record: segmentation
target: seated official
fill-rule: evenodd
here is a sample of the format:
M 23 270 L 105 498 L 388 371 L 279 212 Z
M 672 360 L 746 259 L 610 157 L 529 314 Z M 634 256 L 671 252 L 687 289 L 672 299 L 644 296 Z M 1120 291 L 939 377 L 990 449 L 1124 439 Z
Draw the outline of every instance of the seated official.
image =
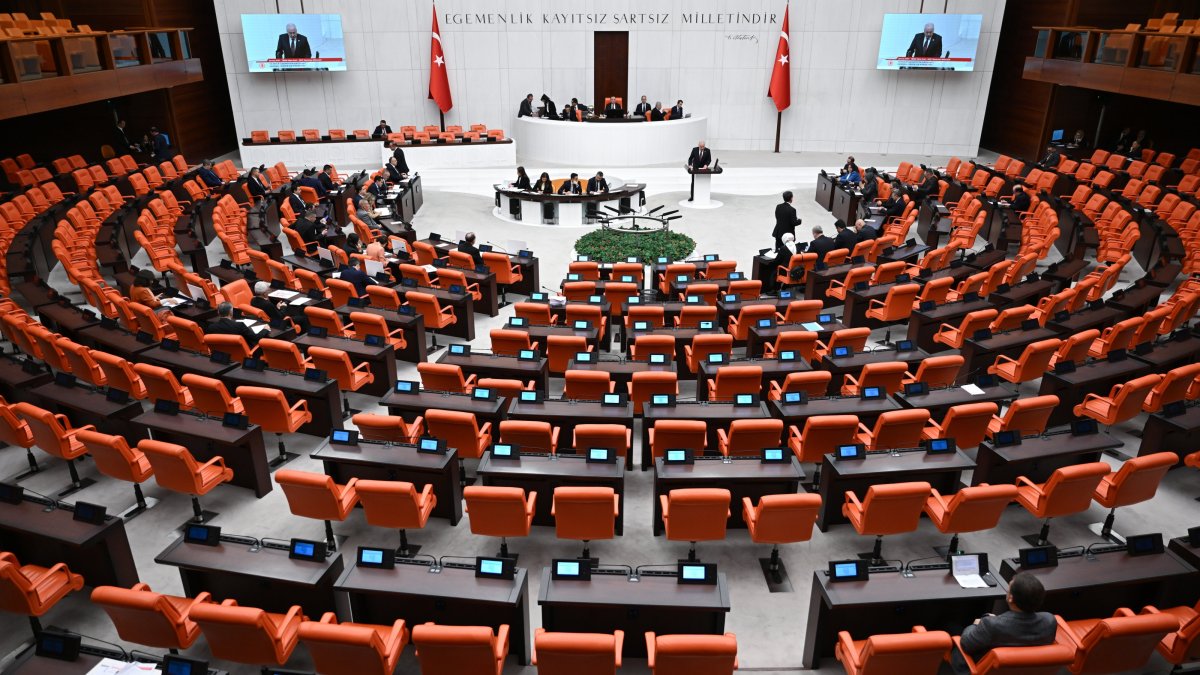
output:
M 639 117 L 644 117 L 646 113 L 650 111 L 652 108 L 648 101 L 647 97 L 643 95 L 632 113 Z
M 1047 146 L 1046 151 L 1046 155 L 1036 163 L 1044 170 L 1053 170 L 1057 168 L 1061 161 L 1062 155 L 1055 146 Z
M 306 169 L 296 181 L 297 185 L 309 187 L 315 190 L 319 199 L 327 199 L 329 192 L 317 177 L 315 169 Z
M 879 237 L 879 233 L 875 228 L 867 224 L 863 219 L 858 219 L 855 223 L 854 228 L 859 242 L 870 240 L 873 240 Z
M 207 324 L 204 329 L 206 334 L 216 334 L 239 335 L 244 338 L 248 346 L 253 349 L 257 344 L 260 336 L 247 326 L 233 318 L 233 305 L 228 302 L 221 302 L 217 308 L 217 318 Z
M 587 192 L 590 194 L 605 193 L 609 192 L 609 186 L 604 176 L 603 172 L 598 171 L 594 177 L 588 180 L 587 187 Z
M 898 217 L 902 215 L 906 206 L 903 196 L 903 188 L 899 181 L 894 180 L 891 184 L 891 190 L 889 198 L 882 203 L 887 217 L 891 218 Z
M 875 167 L 869 167 L 865 172 L 863 176 L 861 193 L 863 203 L 869 203 L 874 202 L 878 197 L 878 192 L 877 173 Z
M 385 120 L 380 120 L 379 125 L 373 130 L 372 135 L 373 138 L 377 138 L 384 137 L 392 133 L 392 128 L 387 124 Z
M 371 283 L 371 279 L 359 267 L 352 265 L 341 265 L 339 268 L 339 279 L 352 284 L 355 288 L 358 295 L 361 296 L 366 294 L 366 287 Z
M 1014 211 L 1021 213 L 1029 211 L 1031 207 L 1031 197 L 1022 185 L 1016 184 L 1013 189 L 1013 194 L 1009 204 L 1010 208 Z
M 531 190 L 531 182 L 523 166 L 517 166 L 517 177 L 513 184 L 513 187 L 519 190 Z
M 260 167 L 251 167 L 248 172 L 246 184 L 252 198 L 267 198 L 271 192 L 271 188 L 270 183 L 263 178 Z
M 520 104 L 517 118 L 529 116 L 533 116 L 533 110 L 532 105 L 534 98 L 532 93 L 528 93 L 526 97 Z
M 858 242 L 858 237 L 856 232 L 848 227 L 846 223 L 840 219 L 835 222 L 835 228 L 836 232 L 834 240 L 837 248 L 843 248 L 852 251 Z
M 846 187 L 856 185 L 862 182 L 862 180 L 857 168 L 855 168 L 846 173 L 840 175 L 838 179 L 839 185 Z
M 656 102 L 653 109 L 651 111 L 650 121 L 663 121 L 665 118 L 665 112 L 662 107 L 662 102 Z
M 141 269 L 135 276 L 129 292 L 129 299 L 152 309 L 157 309 L 161 307 L 161 303 L 158 295 L 153 292 L 152 287 L 155 277 L 153 271 L 146 269 Z
M 807 245 L 806 252 L 817 253 L 817 262 L 823 262 L 825 255 L 829 252 L 837 249 L 838 245 L 834 239 L 824 235 L 822 227 L 818 225 L 811 228 L 813 240 Z
M 293 227 L 297 233 L 306 244 L 311 244 L 315 243 L 320 246 L 324 246 L 324 224 L 317 217 L 316 209 L 308 209 L 303 211 Z
M 457 251 L 470 255 L 475 266 L 482 266 L 485 264 L 480 251 L 475 244 L 476 240 L 476 236 L 474 232 L 467 232 L 462 240 L 457 245 Z
M 383 175 L 379 175 L 375 179 L 366 189 L 365 194 L 370 194 L 374 196 L 376 203 L 385 202 L 387 198 L 387 194 L 388 190 L 386 180 Z
M 778 270 L 780 267 L 787 268 L 792 256 L 796 253 L 805 251 L 802 247 L 797 245 L 794 234 L 787 232 L 782 235 L 779 246 L 773 252 L 774 259 L 770 268 L 772 270 Z M 774 284 L 775 274 L 773 273 L 766 278 L 767 283 Z
M 197 173 L 200 178 L 205 185 L 211 188 L 221 187 L 224 183 L 220 177 L 215 172 L 213 168 L 214 164 L 209 158 L 202 161 Z
M 940 187 L 937 175 L 931 169 L 925 169 L 922 181 L 917 191 L 918 196 L 922 200 L 932 198 L 936 198 L 940 190 Z
M 576 114 L 576 109 L 569 105 L 564 105 L 562 111 L 562 119 L 568 121 L 578 121 Z
M 389 183 L 397 183 L 403 180 L 405 176 L 400 167 L 398 159 L 394 156 L 388 159 L 388 163 L 384 165 L 386 181 Z
M 578 173 L 571 173 L 569 180 L 564 182 L 558 189 L 558 194 L 582 194 L 583 189 L 578 177 Z
M 381 262 L 386 262 L 387 258 L 386 251 L 383 246 L 378 242 L 373 242 L 368 244 L 363 254 L 366 259 Z
M 1048 645 L 1055 642 L 1057 631 L 1057 622 L 1053 614 L 1039 611 L 1044 600 L 1044 587 L 1037 577 L 1027 573 L 1018 573 L 1010 582 L 1006 599 L 1010 611 L 998 615 L 986 614 L 962 631 L 960 642 L 962 652 L 955 648 L 951 655 L 951 663 L 956 675 L 968 675 L 970 670 L 962 657 L 963 652 L 974 660 L 978 660 L 991 650 L 998 647 L 1037 646 Z
M 676 105 L 671 108 L 671 119 L 683 119 L 685 116 L 682 100 L 678 100 Z
M 357 233 L 352 232 L 347 235 L 342 249 L 347 255 L 352 254 L 362 254 L 363 252 L 361 241 Z
M 839 172 L 839 176 L 846 176 L 852 173 L 861 175 L 861 172 L 853 156 L 849 156 L 846 162 Z
M 326 164 L 318 175 L 318 180 L 327 193 L 334 192 L 337 188 L 336 184 L 333 178 L 334 167 L 330 164 Z
M 611 97 L 605 107 L 605 116 L 611 118 L 619 118 L 624 116 L 624 110 L 616 97 Z
M 532 191 L 544 194 L 552 194 L 554 190 L 552 181 L 547 172 L 542 172 L 537 181 L 532 187 Z
M 254 296 L 249 304 L 254 307 L 262 311 L 267 315 L 269 322 L 278 322 L 285 320 L 285 315 L 282 310 L 286 306 L 286 302 L 282 301 L 275 301 L 268 297 L 272 290 L 270 284 L 265 281 L 259 281 L 254 284 L 253 290 Z

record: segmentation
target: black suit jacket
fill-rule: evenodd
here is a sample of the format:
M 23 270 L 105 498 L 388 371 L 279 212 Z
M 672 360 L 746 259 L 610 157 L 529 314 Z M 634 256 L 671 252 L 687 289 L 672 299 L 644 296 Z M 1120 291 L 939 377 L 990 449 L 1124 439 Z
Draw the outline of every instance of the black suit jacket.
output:
M 660 109 L 651 109 L 651 121 L 663 121 L 665 113 Z
M 1052 614 L 1045 612 L 1028 613 L 1024 612 L 1009 611 L 999 615 L 983 617 L 978 624 L 969 625 L 961 632 L 961 649 L 974 659 L 980 658 L 993 648 L 1009 646 L 1034 646 L 1051 644 L 1055 641 L 1057 630 L 1057 622 Z M 965 675 L 970 671 L 956 648 L 952 653 L 951 663 L 956 674 Z
M 296 183 L 301 186 L 306 186 L 314 189 L 317 193 L 319 197 L 323 198 L 328 195 L 328 191 L 319 179 L 311 176 L 299 178 Z
M 532 103 L 526 99 L 523 99 L 520 104 L 519 108 L 518 117 L 532 116 Z
M 1044 168 L 1051 169 L 1055 169 L 1061 161 L 1061 155 L 1057 150 L 1052 150 L 1039 162 Z
M 1025 212 L 1029 210 L 1031 205 L 1031 197 L 1027 192 L 1023 191 L 1020 193 L 1015 195 L 1011 201 L 1011 209 L 1018 212 Z
M 844 248 L 852 252 L 858 241 L 858 237 L 854 230 L 848 227 L 838 232 L 834 239 L 837 248 Z
M 518 176 L 514 184 L 515 188 L 523 190 L 531 190 L 531 183 L 529 178 L 526 174 L 525 176 Z
M 821 235 L 808 244 L 806 252 L 817 253 L 817 262 L 823 262 L 825 255 L 829 252 L 838 248 L 834 239 L 824 235 Z
M 392 128 L 388 125 L 378 125 L 372 133 L 372 137 L 382 137 L 392 133 Z
M 318 174 L 317 179 L 327 192 L 335 190 L 336 186 L 332 178 L 327 173 L 322 172 Z
M 878 231 L 870 225 L 864 225 L 857 235 L 858 242 L 877 239 L 879 235 Z
M 252 197 L 264 197 L 268 195 L 270 191 L 269 185 L 265 185 L 257 178 L 251 177 L 247 177 L 247 187 Z
M 682 119 L 684 116 L 684 111 L 682 107 L 678 106 L 674 106 L 670 109 L 671 111 L 671 119 Z
M 711 152 L 707 147 L 702 149 L 697 146 L 693 148 L 689 156 L 687 164 L 690 168 L 697 169 L 711 165 Z
M 532 189 L 537 192 L 540 192 L 546 194 L 553 194 L 553 188 L 552 181 L 539 179 L 537 183 L 533 185 Z
M 275 58 L 312 58 L 311 50 L 307 38 L 303 35 L 297 33 L 295 49 L 292 48 L 289 35 L 285 33 L 279 36 L 276 49 Z
M 340 279 L 354 285 L 357 292 L 360 296 L 365 294 L 367 286 L 372 280 L 362 271 L 358 267 L 352 266 L 343 266 L 340 270 Z
M 594 177 L 587 181 L 587 192 L 591 193 L 608 192 L 609 188 L 606 180 L 602 178 L 598 180 Z
M 639 103 L 635 108 L 634 113 L 639 116 L 644 116 L 646 112 L 652 109 L 652 105 L 648 103 Z
M 393 156 L 397 158 L 397 163 L 402 174 L 407 174 L 411 172 L 406 162 L 405 155 L 403 149 L 399 147 L 396 147 L 393 152 Z
M 553 101 L 553 100 L 547 98 L 543 103 L 545 111 L 544 116 L 549 119 L 558 119 L 558 109 Z
M 386 188 L 378 183 L 372 183 L 367 191 L 374 195 L 376 199 L 376 203 L 379 204 L 384 200 L 386 200 L 387 192 Z
M 942 56 L 942 38 L 938 33 L 933 33 L 930 39 L 928 48 L 925 47 L 925 38 L 924 31 L 915 35 L 906 53 L 906 57 L 938 57 Z
M 797 217 L 795 208 L 789 202 L 782 202 L 775 208 L 775 218 L 776 222 L 771 236 L 778 240 L 785 233 L 795 233 L 795 229 L 800 221 Z
M 457 246 L 457 250 L 460 252 L 469 254 L 477 267 L 485 264 L 484 263 L 481 253 L 477 247 L 464 241 L 460 241 Z
M 251 305 L 267 314 L 270 322 L 284 321 L 285 316 L 274 301 L 267 298 L 256 296 L 251 301 Z
M 581 194 L 581 184 L 572 182 L 568 180 L 562 183 L 558 191 L 558 194 Z
M 392 182 L 397 182 L 402 180 L 402 171 L 397 167 L 389 163 L 384 166 L 387 174 L 387 181 Z
M 233 319 L 227 318 L 219 318 L 208 323 L 205 329 L 205 334 L 216 334 L 239 335 L 243 337 L 250 348 L 254 347 L 257 343 L 259 338 L 249 327 Z

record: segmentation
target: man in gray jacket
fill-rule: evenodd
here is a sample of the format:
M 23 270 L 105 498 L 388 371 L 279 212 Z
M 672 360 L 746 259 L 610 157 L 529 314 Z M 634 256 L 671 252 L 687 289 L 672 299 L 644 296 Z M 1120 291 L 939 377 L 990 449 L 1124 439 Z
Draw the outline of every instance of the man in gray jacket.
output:
M 1015 576 L 1011 581 L 1006 599 L 1010 610 L 1000 615 L 986 614 L 961 632 L 961 650 L 977 661 L 993 648 L 999 647 L 1048 645 L 1056 641 L 1057 623 L 1053 614 L 1038 611 L 1043 603 L 1045 593 L 1043 585 L 1034 575 L 1022 573 Z M 961 654 L 955 649 L 950 660 L 957 675 L 968 675 L 970 671 Z

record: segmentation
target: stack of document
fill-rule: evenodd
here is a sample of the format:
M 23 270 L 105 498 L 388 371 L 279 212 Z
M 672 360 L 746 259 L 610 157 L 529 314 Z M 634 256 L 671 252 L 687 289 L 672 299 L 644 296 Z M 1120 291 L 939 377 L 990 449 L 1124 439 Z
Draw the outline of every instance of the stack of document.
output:
M 297 292 L 285 289 L 278 289 L 271 292 L 268 297 L 283 300 L 289 300 L 300 294 Z
M 158 675 L 162 672 L 153 664 L 141 663 L 131 663 L 109 658 L 105 658 L 88 671 L 86 675 Z

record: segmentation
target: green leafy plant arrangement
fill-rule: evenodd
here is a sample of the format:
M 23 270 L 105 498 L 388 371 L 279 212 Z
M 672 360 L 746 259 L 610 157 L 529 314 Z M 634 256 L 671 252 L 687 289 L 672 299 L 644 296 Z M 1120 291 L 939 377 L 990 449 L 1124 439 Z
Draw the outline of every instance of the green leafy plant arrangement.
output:
M 613 229 L 598 229 L 585 234 L 576 241 L 574 246 L 577 255 L 585 255 L 594 261 L 610 263 L 623 262 L 630 257 L 637 257 L 644 261 L 653 261 L 660 257 L 665 257 L 671 260 L 680 260 L 686 258 L 695 250 L 696 244 L 692 238 L 681 233 L 665 230 L 659 230 L 651 232 L 623 232 Z

